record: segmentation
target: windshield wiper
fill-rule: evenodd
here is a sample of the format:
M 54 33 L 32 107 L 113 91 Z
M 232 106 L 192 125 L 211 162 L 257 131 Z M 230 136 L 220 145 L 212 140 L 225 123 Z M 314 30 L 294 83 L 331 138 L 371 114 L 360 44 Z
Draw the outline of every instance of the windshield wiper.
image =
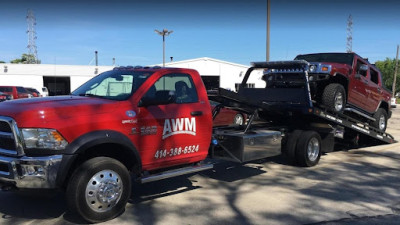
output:
M 105 98 L 105 96 L 101 96 L 93 94 L 87 93 L 82 93 L 80 94 L 79 95 L 79 96 L 92 97 Z

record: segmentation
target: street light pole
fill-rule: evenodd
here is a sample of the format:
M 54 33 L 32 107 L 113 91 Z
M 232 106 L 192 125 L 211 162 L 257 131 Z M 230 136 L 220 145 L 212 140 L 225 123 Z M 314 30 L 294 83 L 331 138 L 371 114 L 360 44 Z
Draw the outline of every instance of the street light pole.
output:
M 167 29 L 163 29 L 162 31 L 155 30 L 155 32 L 163 37 L 163 67 L 165 67 L 165 37 L 172 33 L 173 32 L 172 30 L 168 31 Z
M 267 41 L 266 46 L 267 44 L 266 49 L 266 61 L 269 61 L 270 59 L 270 0 L 267 0 Z

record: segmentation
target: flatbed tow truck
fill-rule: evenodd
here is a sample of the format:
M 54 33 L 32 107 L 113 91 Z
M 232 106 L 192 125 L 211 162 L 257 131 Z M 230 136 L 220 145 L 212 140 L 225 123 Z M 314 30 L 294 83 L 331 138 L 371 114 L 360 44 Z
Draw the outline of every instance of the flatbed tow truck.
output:
M 0 104 L 0 190 L 61 189 L 65 191 L 68 209 L 90 222 L 102 222 L 114 218 L 123 212 L 132 192 L 131 177 L 141 183 L 145 183 L 210 169 L 221 159 L 242 163 L 282 154 L 286 155 L 289 160 L 301 166 L 313 166 L 318 163 L 322 153 L 334 151 L 334 143 L 367 144 L 384 144 L 396 142 L 393 137 L 347 115 L 333 113 L 316 106 L 311 98 L 308 77 L 309 63 L 305 61 L 269 62 L 254 63 L 246 73 L 237 93 L 221 88 L 207 93 L 199 73 L 195 70 L 180 68 L 142 67 L 118 67 L 98 75 L 67 96 L 60 96 L 9 101 Z M 213 127 L 212 120 L 223 106 L 250 114 L 247 124 L 240 126 Z M 267 80 L 266 87 L 254 88 L 246 84 L 252 71 L 263 73 L 272 69 L 281 70 L 279 74 L 290 79 Z M 220 103 L 211 113 L 210 99 Z

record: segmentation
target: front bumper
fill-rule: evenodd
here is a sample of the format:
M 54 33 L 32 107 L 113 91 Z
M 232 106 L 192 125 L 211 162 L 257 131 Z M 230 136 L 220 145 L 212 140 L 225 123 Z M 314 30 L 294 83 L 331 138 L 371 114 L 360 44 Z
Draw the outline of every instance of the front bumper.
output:
M 62 159 L 62 155 L 51 155 L 53 156 L 41 157 L 26 157 L 26 156 L 18 158 L 12 157 L 0 156 L 0 187 L 10 186 L 23 189 L 27 189 L 46 188 L 50 189 L 52 188 L 56 188 L 56 179 L 57 175 Z

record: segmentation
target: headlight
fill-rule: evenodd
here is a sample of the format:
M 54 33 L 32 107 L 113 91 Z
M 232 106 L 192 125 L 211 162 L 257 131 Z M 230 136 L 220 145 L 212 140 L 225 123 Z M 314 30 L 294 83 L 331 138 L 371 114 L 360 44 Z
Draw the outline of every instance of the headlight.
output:
M 309 68 L 309 72 L 315 72 L 317 67 L 315 65 L 311 65 Z
M 64 149 L 67 145 L 68 143 L 56 130 L 52 129 L 31 128 L 21 129 L 26 149 L 27 148 L 32 148 L 47 149 L 60 150 Z

